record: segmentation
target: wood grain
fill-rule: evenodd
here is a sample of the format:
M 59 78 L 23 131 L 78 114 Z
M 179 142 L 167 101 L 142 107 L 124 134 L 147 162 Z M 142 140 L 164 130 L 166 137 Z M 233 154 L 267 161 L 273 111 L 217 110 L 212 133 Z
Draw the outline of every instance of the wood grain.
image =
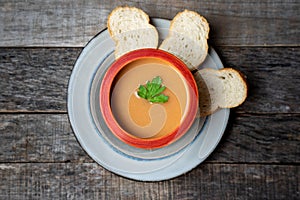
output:
M 0 175 L 2 180 L 0 183 L 0 198 L 11 199 L 297 199 L 299 196 L 299 166 L 294 166 L 247 164 L 242 165 L 230 164 L 203 164 L 185 175 L 169 181 L 155 182 L 139 182 L 126 179 L 111 173 L 94 163 L 25 163 L 23 164 L 18 163 L 14 164 L 0 164 Z
M 299 154 L 300 156 L 300 139 L 299 135 L 300 131 L 300 115 L 287 114 L 281 115 L 258 115 L 250 114 L 252 115 L 236 114 L 232 111 L 231 113 L 227 128 L 223 137 L 218 147 L 211 157 L 210 160 L 214 162 L 235 163 L 292 163 L 300 163 Z
M 0 97 L 0 107 L 1 111 L 15 111 L 19 112 L 28 111 L 52 111 L 57 112 L 62 111 L 66 112 L 66 99 L 68 82 L 72 69 L 77 57 L 81 51 L 81 48 L 33 48 L 27 49 L 22 48 L 18 49 L 10 48 L 0 48 L 0 80 L 1 78 L 0 86 L 1 90 Z
M 110 1 L 91 0 L 87 1 L 35 0 L 0 0 L 0 178 L 0 199 L 227 199 L 300 199 L 300 156 L 300 109 L 299 105 L 300 99 L 300 53 L 299 49 L 300 39 L 300 4 L 298 0 L 274 0 L 252 1 L 245 0 L 191 1 L 183 0 L 141 1 L 137 0 L 125 1 L 114 0 Z M 69 122 L 67 112 L 67 94 L 68 82 L 75 62 L 82 49 L 92 37 L 105 27 L 108 14 L 116 7 L 122 5 L 137 6 L 153 17 L 171 19 L 179 12 L 185 9 L 197 11 L 208 19 L 211 28 L 209 42 L 218 53 L 225 66 L 237 69 L 246 75 L 249 86 L 249 96 L 243 105 L 231 111 L 229 122 L 221 141 L 207 160 L 191 171 L 171 180 L 158 182 L 142 182 L 130 180 L 110 172 L 99 165 L 89 157 L 77 141 Z
M 300 6 L 297 0 L 285 1 L 274 0 L 258 1 L 244 1 L 224 0 L 215 2 L 207 1 L 180 1 L 176 0 L 172 1 L 155 1 L 155 4 L 150 1 L 141 2 L 136 0 L 130 1 L 98 1 L 94 0 L 90 1 L 62 1 L 58 0 L 52 1 L 31 0 L 27 1 L 13 1 L 5 0 L 0 2 L 0 36 L 1 34 L 0 46 L 73 46 L 82 47 L 97 33 L 106 26 L 107 15 L 117 6 L 127 5 L 141 8 L 150 16 L 171 19 L 179 12 L 185 9 L 194 10 L 205 16 L 208 20 L 210 24 L 211 30 L 210 36 L 212 44 L 217 45 L 260 46 L 265 45 L 269 46 L 280 45 L 298 46 L 300 42 L 299 33 L 300 18 L 299 14 Z
M 52 115 L 44 114 L 30 114 L 32 115 L 24 114 L 17 115 L 13 114 L 9 115 L 0 115 L 0 128 L 1 138 L 0 145 L 1 143 L 0 161 L 3 162 L 78 162 L 76 163 L 85 162 L 90 162 L 92 161 L 83 150 L 80 146 L 74 135 L 69 122 L 67 114 L 50 114 Z
M 240 70 L 247 77 L 247 83 L 249 88 L 247 101 L 242 106 L 238 107 L 238 111 L 240 112 L 257 113 L 255 112 L 264 113 L 299 113 L 300 91 L 300 71 L 299 65 L 300 61 L 300 48 L 290 48 L 286 47 L 276 48 L 236 47 L 238 48 L 227 47 L 229 48 L 218 48 L 217 50 L 225 66 Z
M 66 112 L 67 94 L 68 80 L 75 62 L 82 49 L 80 48 L 0 48 L 0 86 L 1 90 L 0 97 L 0 112 Z M 300 70 L 299 66 L 300 60 L 300 52 L 298 47 L 276 47 L 272 48 L 262 47 L 222 47 L 216 48 L 225 66 L 234 68 L 239 70 L 247 76 L 247 81 L 249 85 L 249 92 L 248 97 L 245 103 L 237 109 L 237 112 L 246 113 L 300 113 L 300 109 L 299 105 L 300 99 Z
M 299 148 L 300 139 L 299 135 L 300 131 L 300 115 L 236 115 L 232 114 L 226 131 L 220 143 L 208 161 L 214 163 L 279 163 L 284 164 L 295 163 L 299 164 L 300 146 Z M 70 162 L 79 163 L 92 161 L 83 150 L 76 139 L 72 131 L 66 114 L 5 114 L 0 115 L 0 131 L 1 135 L 0 146 L 0 162 Z

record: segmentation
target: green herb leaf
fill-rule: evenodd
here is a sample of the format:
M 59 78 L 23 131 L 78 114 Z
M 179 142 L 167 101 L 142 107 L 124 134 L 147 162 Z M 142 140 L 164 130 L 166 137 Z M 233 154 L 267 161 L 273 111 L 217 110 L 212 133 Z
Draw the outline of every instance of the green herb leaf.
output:
M 139 86 L 137 94 L 142 98 L 146 99 L 150 102 L 155 103 L 163 103 L 167 102 L 169 97 L 161 93 L 166 89 L 166 87 L 161 85 L 162 83 L 162 79 L 158 76 L 154 78 L 153 78 L 151 82 L 149 81 L 147 81 L 146 85 L 141 85 Z
M 147 91 L 146 87 L 145 87 L 142 85 L 141 84 L 138 91 L 138 95 L 143 98 L 147 98 L 147 97 L 146 94 L 147 96 Z
M 162 81 L 162 79 L 158 76 L 154 78 L 153 77 L 152 84 L 156 84 L 161 85 Z
M 166 87 L 164 86 L 160 87 L 159 86 L 156 90 L 156 91 L 153 92 L 151 96 L 152 97 L 156 97 L 154 96 L 158 95 L 165 90 Z
M 167 102 L 169 97 L 163 94 L 159 94 L 159 95 L 152 97 L 154 98 L 149 99 L 150 102 L 155 103 L 163 103 Z

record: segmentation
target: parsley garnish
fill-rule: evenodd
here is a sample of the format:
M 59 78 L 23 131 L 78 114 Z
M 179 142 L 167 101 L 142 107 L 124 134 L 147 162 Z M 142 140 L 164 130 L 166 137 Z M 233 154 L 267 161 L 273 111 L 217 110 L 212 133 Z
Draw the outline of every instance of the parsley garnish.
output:
M 153 103 L 163 103 L 167 102 L 169 97 L 161 93 L 166 89 L 166 87 L 161 85 L 162 81 L 162 79 L 158 76 L 154 78 L 153 78 L 151 82 L 149 81 L 147 81 L 146 85 L 141 85 L 139 86 L 137 94 L 141 97 Z

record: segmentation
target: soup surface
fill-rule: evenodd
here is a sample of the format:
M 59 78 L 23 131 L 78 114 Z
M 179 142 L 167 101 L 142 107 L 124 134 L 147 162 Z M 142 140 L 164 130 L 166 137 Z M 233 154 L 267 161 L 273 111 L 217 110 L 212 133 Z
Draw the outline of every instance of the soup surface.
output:
M 182 120 L 186 114 L 188 99 L 187 86 L 181 74 L 174 67 L 170 67 L 169 64 L 161 60 L 152 58 L 145 59 L 142 59 L 132 62 L 123 68 L 117 75 L 114 81 L 111 96 L 111 106 L 114 117 L 122 129 L 131 134 L 137 137 L 144 138 L 156 138 L 174 131 L 178 128 Z M 138 86 L 146 84 L 147 81 L 151 81 L 155 76 L 160 76 L 162 80 L 162 84 L 167 87 L 162 93 L 169 97 L 168 102 L 164 103 L 151 103 L 147 100 L 142 98 L 137 95 Z

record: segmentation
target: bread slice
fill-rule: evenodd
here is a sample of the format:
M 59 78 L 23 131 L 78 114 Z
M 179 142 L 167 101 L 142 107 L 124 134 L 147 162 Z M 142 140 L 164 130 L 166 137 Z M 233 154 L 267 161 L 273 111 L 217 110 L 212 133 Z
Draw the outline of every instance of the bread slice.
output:
M 196 81 L 198 85 L 199 92 L 199 96 L 200 116 L 203 117 L 209 115 L 213 113 L 220 108 L 231 108 L 236 107 L 243 103 L 247 96 L 247 85 L 244 76 L 238 71 L 231 68 L 226 68 L 218 70 L 209 68 L 205 68 L 197 71 L 194 75 Z
M 172 20 L 167 38 L 163 41 L 159 48 L 173 54 L 181 59 L 191 70 L 197 68 L 205 59 L 207 55 L 208 49 L 208 45 L 207 41 L 209 34 L 209 25 L 206 19 L 194 11 L 185 10 L 177 14 Z
M 116 45 L 115 54 L 116 59 L 125 54 L 129 52 L 137 49 L 148 48 L 157 48 L 158 44 L 158 33 L 155 27 L 149 23 L 150 21 L 149 16 L 143 11 L 137 8 L 133 7 L 117 7 L 112 11 L 108 17 L 107 25 L 111 38 L 115 41 Z

